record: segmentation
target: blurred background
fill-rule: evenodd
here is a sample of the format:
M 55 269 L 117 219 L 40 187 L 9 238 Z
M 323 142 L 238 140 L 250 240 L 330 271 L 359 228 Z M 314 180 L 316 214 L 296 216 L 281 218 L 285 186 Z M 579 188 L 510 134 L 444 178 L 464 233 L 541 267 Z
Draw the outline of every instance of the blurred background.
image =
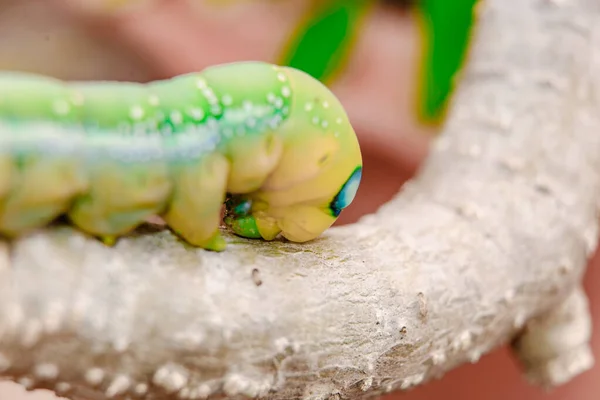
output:
M 303 69 L 328 85 L 344 104 L 361 142 L 364 160 L 363 181 L 353 204 L 343 213 L 339 223 L 354 222 L 362 215 L 372 212 L 398 192 L 402 184 L 414 174 L 427 154 L 428 145 L 442 126 L 454 85 L 459 84 L 460 67 L 467 56 L 476 8 L 475 0 L 380 0 L 0 0 L 0 70 L 16 70 L 40 73 L 68 80 L 123 80 L 144 82 L 202 69 L 208 66 L 232 61 L 261 60 Z M 549 394 L 531 386 L 522 380 L 518 366 L 504 347 L 484 357 L 478 363 L 457 369 L 435 382 L 407 393 L 392 394 L 383 399 L 428 400 L 439 399 L 492 400 L 508 398 L 540 400 L 596 400 L 600 398 L 600 366 Z M 595 355 L 600 358 L 600 272 L 594 267 L 589 271 L 586 283 L 595 317 Z M 49 400 L 57 398 L 45 390 L 28 393 L 15 383 L 0 382 L 0 400 Z M 591 264 L 600 264 L 599 256 Z

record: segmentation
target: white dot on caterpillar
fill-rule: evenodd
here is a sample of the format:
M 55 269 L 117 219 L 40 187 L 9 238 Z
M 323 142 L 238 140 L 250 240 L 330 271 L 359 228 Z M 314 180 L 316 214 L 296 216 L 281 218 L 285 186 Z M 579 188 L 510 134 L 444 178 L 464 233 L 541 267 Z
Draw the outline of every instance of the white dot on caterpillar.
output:
M 56 114 L 60 115 L 64 115 L 68 114 L 70 110 L 70 106 L 66 101 L 62 100 L 58 100 L 53 103 L 53 109 Z
M 141 106 L 137 105 L 134 106 L 130 108 L 130 117 L 137 120 L 141 119 L 144 115 L 144 110 Z
M 286 75 L 281 72 L 280 71 L 277 75 L 278 80 L 282 82 L 285 82 L 286 80 Z
M 327 128 L 328 126 L 328 121 L 324 120 L 321 124 L 322 128 Z
M 277 109 L 281 109 L 283 107 L 284 103 L 283 99 L 278 97 L 277 97 L 274 102 L 274 104 Z
M 220 114 L 222 110 L 220 106 L 218 105 L 213 105 L 211 108 L 211 113 L 216 116 Z
M 335 133 L 334 131 L 334 137 L 336 137 L 336 138 L 340 136 L 340 134 L 337 130 Z
M 84 95 L 77 91 L 74 91 L 72 94 L 72 103 L 77 106 L 79 106 L 83 105 L 84 101 Z
M 324 108 L 329 108 L 330 105 L 329 104 L 327 101 L 324 101 L 322 104 Z
M 242 105 L 244 109 L 244 110 L 249 111 L 253 108 L 253 105 L 251 101 L 245 100 Z
M 233 100 L 231 96 L 226 94 L 222 96 L 222 101 L 223 105 L 228 106 L 230 106 L 232 104 Z
M 270 104 L 271 103 L 275 102 L 276 98 L 275 94 L 270 92 L 267 95 L 267 100 Z
M 308 112 L 312 110 L 313 108 L 313 104 L 309 102 L 308 101 L 305 105 L 304 109 Z
M 342 124 L 343 121 L 341 117 L 339 117 L 336 119 L 336 123 L 338 124 Z
M 205 80 L 200 78 L 200 79 L 197 80 L 196 85 L 199 89 L 203 89 L 207 88 L 207 85 Z
M 154 95 L 150 95 L 148 99 L 148 103 L 153 106 L 158 106 L 160 102 L 158 96 Z
M 316 125 L 319 124 L 320 120 L 319 117 L 316 116 L 312 118 L 312 123 Z
M 175 110 L 171 112 L 170 117 L 171 121 L 175 124 L 179 124 L 183 121 L 183 117 L 181 113 L 181 112 Z
M 193 119 L 197 120 L 201 120 L 204 116 L 204 112 L 202 109 L 198 108 L 191 108 L 188 113 Z
M 209 88 L 208 87 L 204 89 L 203 88 L 202 92 L 210 104 L 214 104 L 218 102 L 218 100 L 216 96 L 213 91 Z
M 281 90 L 281 94 L 285 97 L 287 98 L 288 97 L 291 95 L 291 89 L 287 86 L 283 86 Z

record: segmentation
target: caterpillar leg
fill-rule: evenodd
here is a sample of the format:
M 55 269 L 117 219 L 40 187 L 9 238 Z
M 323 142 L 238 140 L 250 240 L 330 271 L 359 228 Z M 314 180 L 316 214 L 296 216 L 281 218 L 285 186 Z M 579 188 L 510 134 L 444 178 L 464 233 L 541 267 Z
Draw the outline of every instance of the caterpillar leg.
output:
M 221 251 L 225 250 L 226 244 L 219 231 L 219 227 L 221 219 L 221 208 L 225 198 L 229 165 L 225 157 L 217 153 L 204 156 L 196 165 L 190 163 L 176 167 L 178 170 L 173 197 L 167 211 L 162 217 L 171 229 L 191 244 L 208 250 Z
M 12 184 L 0 208 L 0 232 L 4 235 L 12 237 L 31 229 L 45 225 L 66 211 L 74 197 L 85 190 L 86 186 L 85 177 L 78 161 L 40 155 L 22 156 L 19 162 L 13 161 L 12 168 L 7 165 L 5 160 L 0 159 L 0 185 L 5 185 L 7 181 L 5 175 L 12 172 Z
M 158 163 L 125 164 L 114 161 L 98 164 L 90 168 L 90 187 L 88 193 L 78 198 L 68 212 L 68 216 L 73 223 L 84 231 L 99 237 L 107 245 L 113 245 L 118 237 L 132 230 L 149 217 L 160 213 L 168 201 L 171 190 L 170 176 L 166 164 Z
M 275 132 L 271 131 L 261 135 L 250 135 L 240 138 L 236 141 L 230 141 L 227 146 L 227 154 L 231 162 L 230 171 L 228 181 L 228 190 L 233 193 L 246 193 L 257 190 L 274 170 L 281 157 L 283 150 L 283 138 Z

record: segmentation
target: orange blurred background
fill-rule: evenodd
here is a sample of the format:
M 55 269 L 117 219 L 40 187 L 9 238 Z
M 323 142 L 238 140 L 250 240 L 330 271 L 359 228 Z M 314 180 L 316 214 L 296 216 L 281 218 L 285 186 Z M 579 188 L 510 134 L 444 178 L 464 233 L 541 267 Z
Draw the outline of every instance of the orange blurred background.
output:
M 42 73 L 65 79 L 108 79 L 146 81 L 201 69 L 209 65 L 248 59 L 273 61 L 308 4 L 306 0 L 271 1 L 267 0 L 223 1 L 194 0 L 194 5 L 186 0 L 132 0 L 135 6 L 131 11 L 118 13 L 104 11 L 108 4 L 124 3 L 116 0 L 0 0 L 0 70 L 21 70 Z M 432 137 L 432 129 L 421 125 L 414 116 L 411 108 L 415 94 L 417 59 L 420 44 L 415 22 L 411 14 L 397 8 L 380 6 L 368 17 L 343 75 L 330 86 L 346 108 L 359 136 L 364 156 L 363 180 L 355 201 L 342 215 L 341 223 L 352 222 L 362 215 L 373 212 L 396 193 L 404 182 L 412 176 L 427 153 L 428 144 Z M 598 400 L 600 396 L 600 366 L 551 393 L 529 386 L 521 377 L 519 367 L 506 349 L 502 348 L 476 362 L 453 371 L 440 380 L 408 392 L 388 395 L 385 399 L 424 400 L 444 399 L 499 400 L 507 398 L 539 400 Z M 589 269 L 586 284 L 595 317 L 594 347 L 596 356 L 600 356 L 600 273 L 597 267 Z M 0 383 L 0 400 L 47 400 L 55 398 L 46 391 L 27 393 L 15 383 Z M 591 266 L 600 264 L 600 257 L 596 257 Z

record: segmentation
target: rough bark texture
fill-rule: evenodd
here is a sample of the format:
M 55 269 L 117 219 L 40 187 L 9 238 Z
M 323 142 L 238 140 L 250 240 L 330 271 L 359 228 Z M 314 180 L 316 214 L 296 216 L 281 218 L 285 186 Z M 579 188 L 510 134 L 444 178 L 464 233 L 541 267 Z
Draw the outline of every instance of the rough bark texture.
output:
M 579 286 L 587 261 L 597 242 L 597 214 L 600 197 L 600 77 L 600 4 L 595 0 L 548 1 L 536 0 L 487 0 L 481 9 L 481 23 L 471 61 L 444 133 L 418 177 L 380 211 L 351 226 L 336 228 L 310 244 L 250 241 L 228 236 L 230 249 L 221 255 L 187 247 L 166 231 L 141 234 L 120 241 L 116 248 L 108 248 L 66 227 L 49 229 L 3 247 L 0 271 L 0 364 L 4 375 L 29 387 L 46 387 L 73 399 L 140 398 L 150 399 L 261 396 L 273 399 L 355 399 L 419 385 L 462 363 L 475 362 L 484 353 L 520 334 L 513 345 L 532 379 L 548 386 L 563 383 L 593 364 L 588 344 L 590 326 L 586 300 Z

